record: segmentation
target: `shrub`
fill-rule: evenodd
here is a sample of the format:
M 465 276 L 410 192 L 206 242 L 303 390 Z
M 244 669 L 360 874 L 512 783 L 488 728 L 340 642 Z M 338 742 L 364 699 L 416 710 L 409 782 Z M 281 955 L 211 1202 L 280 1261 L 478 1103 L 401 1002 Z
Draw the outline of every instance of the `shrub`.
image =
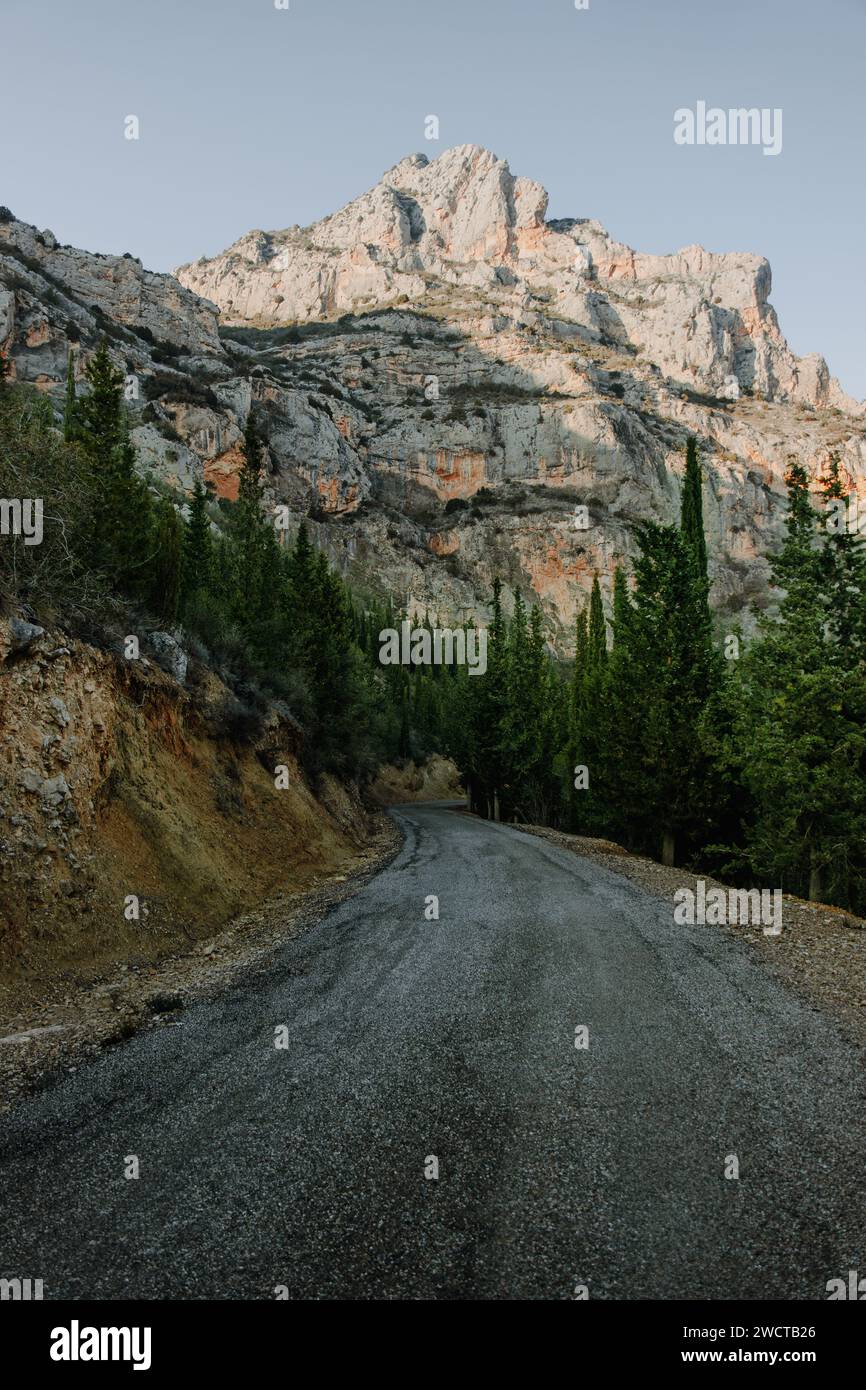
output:
M 215 716 L 214 726 L 216 737 L 242 744 L 256 741 L 263 734 L 264 720 L 260 710 L 228 693 Z
M 84 559 L 95 503 L 92 478 L 81 451 L 65 443 L 54 427 L 51 403 L 30 387 L 8 386 L 0 389 L 0 496 L 9 499 L 41 499 L 43 536 L 40 544 L 25 544 L 24 535 L 5 535 L 0 551 L 0 604 L 26 603 L 35 613 L 48 613 L 57 606 L 83 613 L 102 595 L 103 587 L 97 576 L 87 570 Z

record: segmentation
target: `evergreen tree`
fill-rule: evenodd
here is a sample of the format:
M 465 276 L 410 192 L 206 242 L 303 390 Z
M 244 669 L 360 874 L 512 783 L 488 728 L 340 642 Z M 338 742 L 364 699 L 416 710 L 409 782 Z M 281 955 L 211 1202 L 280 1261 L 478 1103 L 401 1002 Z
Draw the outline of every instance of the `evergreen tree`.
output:
M 606 625 L 598 576 L 595 574 L 591 592 L 588 627 L 587 646 L 587 664 L 588 670 L 600 676 L 607 664 L 607 644 Z
M 647 523 L 637 529 L 640 557 L 636 565 L 634 594 L 626 601 L 621 582 L 618 586 L 614 649 L 606 702 L 610 729 L 616 731 L 616 753 L 605 787 L 628 843 L 651 852 L 661 851 L 665 863 L 673 863 L 684 848 L 699 843 L 707 827 L 706 758 L 696 734 L 712 687 L 713 658 L 702 619 L 703 593 L 695 583 L 694 553 L 678 529 Z
M 588 610 L 583 608 L 578 614 L 576 620 L 575 661 L 572 680 L 571 713 L 573 727 L 576 737 L 582 728 L 586 699 L 586 686 L 588 667 L 588 649 L 589 645 L 588 626 Z
M 454 718 L 463 724 L 468 706 L 467 732 L 471 735 L 472 754 L 461 769 L 469 784 L 470 799 L 473 809 L 489 818 L 498 818 L 501 812 L 500 802 L 502 793 L 503 769 L 502 739 L 506 702 L 506 626 L 502 609 L 502 585 L 497 576 L 494 580 L 490 623 L 487 630 L 487 670 L 483 676 L 465 677 L 460 681 L 458 695 L 466 701 L 462 712 L 455 705 Z
M 740 663 L 733 742 L 739 751 L 754 810 L 746 831 L 746 860 L 753 874 L 816 900 L 865 904 L 866 842 L 866 687 L 863 680 L 864 650 L 846 615 L 851 566 L 857 562 L 825 531 L 822 546 L 815 542 L 819 534 L 805 469 L 795 462 L 788 472 L 788 511 L 785 544 L 773 563 L 774 584 L 783 592 L 777 616 L 763 619 L 760 637 Z M 842 634 L 851 645 L 840 650 Z M 828 593 L 827 575 L 835 577 Z
M 702 491 L 703 478 L 695 436 L 689 436 L 687 443 L 686 465 L 681 506 L 681 529 L 684 539 L 694 558 L 696 573 L 706 585 L 708 581 L 708 568 L 707 551 L 703 520 Z
M 565 753 L 565 765 L 562 770 L 569 828 L 574 831 L 587 829 L 588 824 L 587 806 L 584 788 L 578 792 L 574 785 L 577 766 L 583 763 L 585 754 L 584 737 L 586 714 L 587 659 L 588 645 L 588 610 L 584 608 L 577 613 L 575 624 L 575 656 L 568 696 L 567 721 L 567 741 Z
M 67 442 L 73 442 L 77 436 L 78 428 L 74 353 L 71 347 L 67 355 L 67 369 L 64 416 L 64 437 Z
M 189 510 L 189 517 L 183 532 L 180 607 L 182 613 L 186 611 L 194 594 L 207 590 L 212 579 L 213 544 L 207 510 L 208 495 L 202 481 L 196 478 Z
M 587 833 L 603 828 L 605 819 L 602 791 L 605 775 L 605 748 L 604 729 L 606 718 L 608 667 L 607 629 L 599 581 L 595 574 L 588 607 L 578 620 L 577 655 L 572 691 L 572 756 L 570 767 L 570 790 L 571 821 L 575 828 Z M 574 789 L 574 771 L 577 766 L 587 768 L 588 786 Z
M 844 665 L 855 664 L 862 659 L 864 640 L 866 636 L 866 560 L 863 540 L 852 520 L 848 492 L 841 475 L 838 459 L 834 457 L 830 462 L 822 487 L 824 504 L 823 529 L 824 539 L 818 562 L 823 597 L 827 613 L 828 633 L 834 658 Z
M 237 502 L 231 514 L 229 532 L 233 570 L 232 595 L 233 616 L 243 630 L 249 633 L 255 630 L 263 614 L 264 597 L 262 583 L 264 538 L 266 523 L 262 512 L 261 497 L 262 444 L 250 415 L 247 420 L 241 451 L 242 455 Z
M 151 560 L 150 498 L 146 488 L 135 472 L 135 458 L 122 405 L 123 374 L 112 364 L 104 339 L 84 373 L 90 391 L 76 403 L 76 434 L 88 463 L 94 502 L 89 549 L 92 565 L 121 593 L 132 596 L 144 592 L 148 586 L 147 567 Z
M 151 611 L 167 624 L 172 624 L 177 615 L 181 583 L 184 528 L 175 508 L 168 499 L 161 499 L 153 509 L 151 548 L 152 557 L 148 570 L 148 592 L 146 596 Z
M 398 744 L 398 758 L 407 759 L 411 756 L 411 743 L 409 713 L 408 675 L 403 679 L 400 703 L 400 726 Z

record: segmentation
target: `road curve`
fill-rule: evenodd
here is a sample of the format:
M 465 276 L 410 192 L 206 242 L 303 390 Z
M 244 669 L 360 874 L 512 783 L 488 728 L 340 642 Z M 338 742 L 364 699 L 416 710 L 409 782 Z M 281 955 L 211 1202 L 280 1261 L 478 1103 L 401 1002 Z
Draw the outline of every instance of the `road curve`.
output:
M 273 1298 L 278 1287 L 292 1298 L 569 1299 L 582 1284 L 591 1299 L 825 1299 L 827 1281 L 864 1267 L 864 1080 L 861 1060 L 828 1020 L 791 996 L 720 928 L 676 926 L 670 910 L 622 878 L 542 840 L 434 805 L 396 810 L 407 841 L 389 868 L 277 955 L 267 973 L 250 977 L 220 999 L 186 1008 L 179 1024 L 136 1037 L 0 1119 L 0 1275 L 43 1278 L 46 1298 Z M 424 918 L 429 895 L 439 897 L 439 921 Z M 139 1158 L 139 1179 L 123 1177 L 128 1155 Z M 577 1026 L 589 1027 L 589 1048 L 574 1047 Z M 274 1029 L 287 1024 L 288 1047 L 276 1049 Z M 737 1155 L 739 1179 L 724 1177 L 729 1155 Z M 438 1159 L 439 1179 L 424 1178 L 429 1157 Z

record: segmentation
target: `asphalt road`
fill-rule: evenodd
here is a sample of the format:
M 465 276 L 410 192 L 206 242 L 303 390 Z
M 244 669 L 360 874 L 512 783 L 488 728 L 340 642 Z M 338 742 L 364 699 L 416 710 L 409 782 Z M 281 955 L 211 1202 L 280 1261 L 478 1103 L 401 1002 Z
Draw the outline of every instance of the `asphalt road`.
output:
M 46 1298 L 272 1298 L 282 1285 L 292 1298 L 571 1299 L 580 1283 L 591 1298 L 826 1299 L 826 1281 L 865 1267 L 863 1065 L 826 1019 L 791 997 L 720 928 L 674 926 L 672 911 L 621 878 L 534 837 L 432 806 L 400 809 L 407 842 L 389 868 L 280 953 L 268 974 L 250 978 L 219 1000 L 188 1007 L 175 1025 L 132 1039 L 0 1120 L 0 1275 L 43 1278 Z M 425 899 L 439 896 L 439 921 L 425 920 Z M 123 1177 L 128 1155 L 139 1158 L 139 1179 Z M 274 1028 L 287 1024 L 288 1048 L 276 1049 Z M 723 1176 L 731 1153 L 739 1158 L 739 1179 Z M 589 1028 L 589 1048 L 574 1047 L 577 1026 Z M 428 1157 L 438 1158 L 439 1179 L 424 1178 Z

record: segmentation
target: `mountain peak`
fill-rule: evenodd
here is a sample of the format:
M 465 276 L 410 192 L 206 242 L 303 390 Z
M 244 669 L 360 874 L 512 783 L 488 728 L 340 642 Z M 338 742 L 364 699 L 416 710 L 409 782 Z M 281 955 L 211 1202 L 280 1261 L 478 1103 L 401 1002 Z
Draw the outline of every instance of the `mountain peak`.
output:
M 751 253 L 718 254 L 693 245 L 663 256 L 642 254 L 614 240 L 598 222 L 587 218 L 546 219 L 549 195 L 539 182 L 512 174 L 508 162 L 480 145 L 465 144 L 447 150 L 432 160 L 422 153 L 409 154 L 384 174 L 380 182 L 338 211 L 305 228 L 249 232 L 223 254 L 177 269 L 181 284 L 215 303 L 228 323 L 265 325 L 296 324 L 403 305 L 460 319 L 462 328 L 491 318 L 520 327 L 542 318 L 588 343 L 611 344 L 644 359 L 693 388 L 710 391 L 755 390 L 767 398 L 835 406 L 856 414 L 865 408 L 845 395 L 816 354 L 800 359 L 789 350 L 768 299 L 772 278 L 767 260 Z

